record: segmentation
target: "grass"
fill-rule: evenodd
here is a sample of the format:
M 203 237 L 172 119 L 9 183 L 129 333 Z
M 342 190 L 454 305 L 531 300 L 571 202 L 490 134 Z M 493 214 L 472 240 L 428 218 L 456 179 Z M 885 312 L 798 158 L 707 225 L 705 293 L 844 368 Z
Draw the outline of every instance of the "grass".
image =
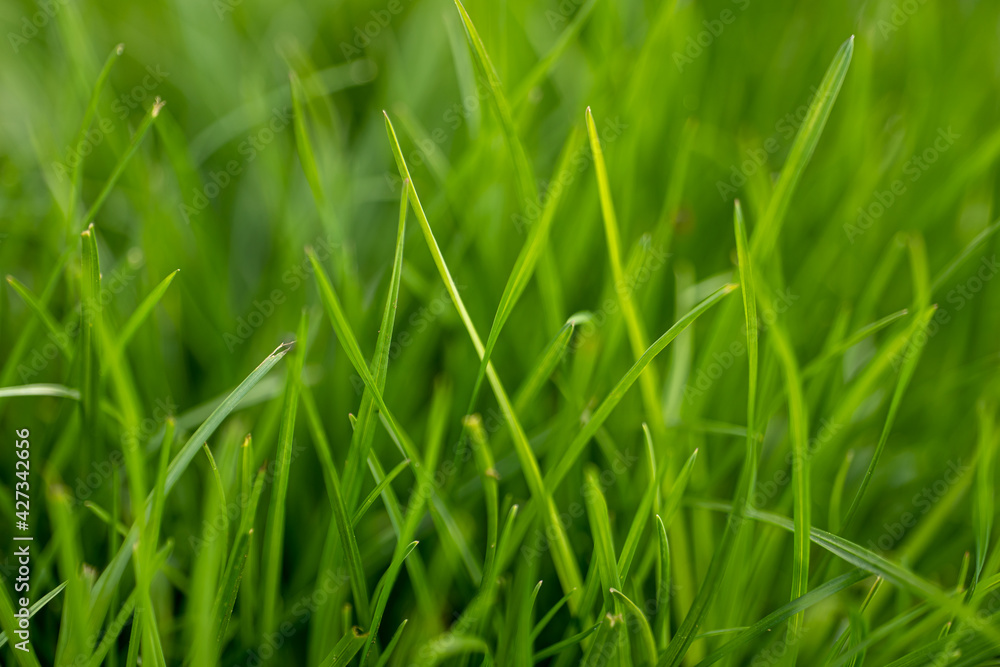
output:
M 996 126 L 998 8 L 988 2 L 936 3 L 562 2 L 460 0 L 172 3 L 168 6 L 17 1 L 4 8 L 8 44 L 0 52 L 4 115 L 0 115 L 0 422 L 21 444 L 0 452 L 0 665 L 164 666 L 629 665 L 972 666 L 1000 664 L 1000 551 L 995 523 L 1000 354 L 996 203 L 1000 132 Z M 30 453 L 28 531 L 17 530 L 19 504 L 21 451 Z M 17 547 L 31 534 L 30 590 L 19 590 Z M 31 630 L 30 651 L 16 649 L 22 606 Z

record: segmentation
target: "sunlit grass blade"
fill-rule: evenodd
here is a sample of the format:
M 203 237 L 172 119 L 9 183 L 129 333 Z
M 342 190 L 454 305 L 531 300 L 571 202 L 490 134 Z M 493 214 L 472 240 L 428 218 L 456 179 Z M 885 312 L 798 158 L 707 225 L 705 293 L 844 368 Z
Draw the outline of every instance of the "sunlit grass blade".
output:
M 854 49 L 853 35 L 840 46 L 817 90 L 807 113 L 799 128 L 764 214 L 753 237 L 751 248 L 756 259 L 766 259 L 775 246 L 795 189 L 820 139 L 849 67 Z
M 165 103 L 157 97 L 132 137 L 124 152 L 119 158 L 113 170 L 96 199 L 84 217 L 80 226 L 85 228 L 94 220 L 104 201 L 114 186 L 149 129 L 159 114 Z
M 609 519 L 607 503 L 603 494 L 597 472 L 593 469 L 588 469 L 586 473 L 586 480 L 587 490 L 584 496 L 586 504 L 589 522 L 594 536 L 594 548 L 606 607 L 610 609 L 614 605 L 610 590 L 622 588 L 615 555 L 612 532 Z
M 615 295 L 620 305 L 633 355 L 636 359 L 642 358 L 648 346 L 646 333 L 628 285 L 622 264 L 620 230 L 612 198 L 610 184 L 600 139 L 590 107 L 586 107 L 585 118 L 597 181 L 607 246 Z M 651 365 L 649 369 L 639 376 L 640 389 L 653 432 L 659 434 L 664 422 L 657 389 L 659 385 L 655 366 Z
M 42 383 L 38 384 L 25 385 L 0 388 L 0 398 L 26 397 L 39 396 L 47 396 L 80 400 L 80 392 L 76 389 L 69 388 L 63 385 Z
M 793 456 L 792 467 L 795 527 L 791 593 L 792 599 L 802 597 L 808 589 L 810 532 L 811 528 L 810 460 L 809 430 L 808 417 L 798 363 L 790 342 L 782 326 L 776 322 L 772 325 L 770 339 L 773 343 L 783 369 L 788 396 L 789 416 L 789 436 Z M 788 630 L 790 636 L 799 637 L 805 617 L 800 614 L 791 619 Z M 796 654 L 798 643 L 793 647 L 789 650 Z
M 717 290 L 674 324 L 649 347 L 614 387 L 573 440 L 566 448 L 557 466 L 546 474 L 545 483 L 548 488 L 555 489 L 573 466 L 587 444 L 622 399 L 628 390 L 655 357 L 685 329 L 724 297 L 737 288 L 735 284 L 727 284 Z

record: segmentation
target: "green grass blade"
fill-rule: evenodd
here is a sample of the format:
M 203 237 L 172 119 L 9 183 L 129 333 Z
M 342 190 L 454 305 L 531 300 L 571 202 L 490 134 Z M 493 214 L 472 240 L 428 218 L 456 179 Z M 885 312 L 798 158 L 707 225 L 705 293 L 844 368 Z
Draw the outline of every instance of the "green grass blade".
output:
M 371 372 L 381 392 L 384 388 L 387 372 L 403 265 L 403 257 L 407 211 L 407 191 L 404 183 L 399 212 L 395 251 L 388 291 L 386 295 L 382 318 L 371 368 Z M 364 476 L 364 470 L 377 426 L 374 400 L 366 387 L 358 414 L 359 428 L 354 429 L 345 467 L 345 496 L 348 510 L 353 510 L 356 505 Z
M 161 281 L 139 305 L 122 327 L 115 343 L 117 354 L 121 354 L 139 328 L 153 311 L 180 270 L 178 269 L 169 274 Z
M 404 619 L 394 633 L 381 656 L 374 667 L 386 667 L 389 661 L 407 623 L 408 623 L 408 619 Z
M 731 641 L 709 654 L 705 659 L 698 663 L 697 667 L 706 667 L 717 662 L 734 651 L 749 644 L 753 640 L 778 626 L 785 621 L 824 601 L 834 595 L 862 581 L 870 575 L 863 570 L 856 569 L 823 584 L 802 596 L 791 601 L 762 618 L 744 630 Z
M 489 362 L 487 366 L 487 376 L 508 426 L 527 482 L 533 497 L 545 506 L 544 519 L 553 539 L 552 555 L 564 592 L 582 588 L 581 576 L 556 508 L 542 479 L 540 468 L 523 429 L 499 377 Z M 409 183 L 409 197 L 433 259 L 451 299 L 454 304 L 480 358 L 484 357 L 485 349 L 467 311 L 431 229 L 406 165 L 403 155 L 388 115 L 385 115 L 386 127 L 395 159 L 404 183 Z M 576 609 L 576 603 L 571 599 L 571 609 Z
M 478 393 L 495 345 L 506 322 L 527 286 L 549 238 L 549 232 L 564 188 L 558 186 L 546 199 L 542 212 L 538 221 L 531 225 L 528 237 L 519 254 L 504 289 L 487 340 L 467 412 L 470 413 L 474 410 Z M 566 141 L 556 167 L 554 181 L 567 172 L 571 160 L 579 149 L 583 137 L 574 129 Z
M 651 628 L 643 611 L 631 600 L 618 590 L 612 589 L 611 593 L 622 605 L 627 612 L 634 618 L 638 627 L 638 634 L 640 638 L 641 653 L 642 659 L 638 664 L 643 665 L 655 665 L 657 660 L 657 653 Z
M 163 493 L 168 495 L 204 443 L 247 394 L 290 349 L 290 344 L 282 344 L 273 352 L 235 389 L 228 395 L 192 435 L 174 458 L 168 469 Z M 106 614 L 114 590 L 119 582 L 138 536 L 138 526 L 133 526 L 120 548 L 98 579 L 91 594 L 92 617 L 101 618 Z M 147 504 L 151 504 L 151 499 L 147 498 Z
M 72 360 L 74 356 L 72 347 L 68 338 L 48 310 L 34 295 L 31 291 L 13 276 L 7 275 L 7 281 L 23 300 L 29 308 L 41 321 L 67 360 Z
M 268 509 L 263 564 L 263 593 L 261 615 L 263 629 L 269 632 L 273 630 L 277 615 L 283 552 L 284 530 L 294 434 L 301 386 L 301 377 L 306 351 L 308 319 L 303 311 L 296 339 L 298 347 L 288 368 L 277 449 L 274 489 Z M 363 610 L 367 619 L 367 606 L 359 603 L 359 610 Z
M 351 523 L 355 527 L 374 502 L 381 496 L 385 489 L 404 469 L 408 468 L 411 462 L 406 458 L 393 468 L 375 487 L 361 503 L 355 512 Z
M 853 54 L 854 40 L 853 34 L 838 50 L 815 94 L 806 116 L 800 126 L 763 217 L 754 235 L 751 247 L 755 258 L 765 259 L 769 256 L 776 243 L 795 189 L 818 143 L 847 72 Z
M 376 591 L 375 609 L 372 618 L 369 634 L 369 638 L 364 647 L 361 658 L 361 664 L 365 664 L 367 656 L 374 645 L 377 638 L 377 634 L 393 587 L 404 562 L 419 543 L 413 540 L 403 550 L 398 550 L 388 568 L 377 586 Z
M 66 588 L 67 582 L 63 582 L 50 591 L 45 595 L 30 605 L 29 610 L 29 619 L 32 618 L 63 590 Z M 0 633 L 0 648 L 7 644 L 8 640 L 6 631 Z M 10 605 L 9 599 L 6 603 L 0 602 L 2 604 Z M 2 594 L 6 595 L 5 589 Z
M 892 428 L 895 422 L 896 416 L 904 394 L 914 373 L 923 348 L 912 343 L 911 350 L 904 359 L 881 434 L 861 483 L 841 524 L 841 532 L 845 532 L 850 526 L 859 509 L 862 498 L 868 487 L 885 446 Z M 918 323 L 914 331 L 914 336 L 924 331 L 936 311 L 936 306 L 928 306 L 918 317 Z
M 594 535 L 594 548 L 597 561 L 597 568 L 600 576 L 606 607 L 611 608 L 614 603 L 609 589 L 621 589 L 621 581 L 615 556 L 612 532 L 610 524 L 607 504 L 601 488 L 597 473 L 591 468 L 586 471 L 586 493 L 584 494 L 589 521 Z
M 346 667 L 352 660 L 365 643 L 369 635 L 356 626 L 355 626 L 339 641 L 330 654 L 321 664 L 321 667 Z
M 455 0 L 455 4 L 462 18 L 470 44 L 475 55 L 475 60 L 481 73 L 486 79 L 489 85 L 492 100 L 507 144 L 513 159 L 521 201 L 533 202 L 537 200 L 537 191 L 531 167 L 522 145 L 518 138 L 510 107 L 502 88 L 502 84 L 471 19 L 460 0 Z
M 123 172 L 129 161 L 158 115 L 165 103 L 158 98 L 154 102 L 130 140 L 125 152 L 121 155 L 99 194 L 85 216 L 80 226 L 85 228 L 93 222 L 104 201 Z
M 656 514 L 656 531 L 658 543 L 656 579 L 656 593 L 655 598 L 656 604 L 655 633 L 658 650 L 664 650 L 669 642 L 670 614 L 671 585 L 670 571 L 670 551 L 665 526 L 660 516 Z
M 997 442 L 995 423 L 990 410 L 982 400 L 977 406 L 979 432 L 976 488 L 975 495 L 976 543 L 976 567 L 974 581 L 978 581 L 983 572 L 994 520 L 995 486 L 995 461 Z
M 568 446 L 556 467 L 546 475 L 546 488 L 556 489 L 583 451 L 586 445 L 651 361 L 673 340 L 704 313 L 735 289 L 737 285 L 727 284 L 714 292 L 673 325 L 651 345 L 619 381 Z

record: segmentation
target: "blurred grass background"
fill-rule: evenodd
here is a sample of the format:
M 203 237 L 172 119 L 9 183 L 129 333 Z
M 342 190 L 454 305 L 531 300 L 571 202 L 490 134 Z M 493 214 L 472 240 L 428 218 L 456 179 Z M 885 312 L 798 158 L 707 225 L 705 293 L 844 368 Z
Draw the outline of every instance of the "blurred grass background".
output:
M 304 380 L 316 397 L 337 468 L 342 471 L 362 386 L 322 314 L 304 245 L 321 251 L 366 357 L 373 352 L 391 267 L 401 185 L 384 130 L 383 109 L 392 120 L 436 236 L 477 329 L 485 335 L 515 259 L 551 187 L 560 151 L 590 106 L 602 137 L 626 257 L 647 268 L 634 288 L 646 333 L 653 339 L 735 271 L 732 199 L 741 198 L 751 229 L 761 218 L 806 109 L 839 45 L 855 34 L 854 58 L 821 140 L 793 198 L 772 262 L 786 277 L 788 309 L 780 315 L 804 366 L 834 340 L 917 301 L 906 248 L 922 247 L 934 278 L 995 219 L 1000 139 L 1000 6 L 970 0 L 819 3 L 470 0 L 466 5 L 502 81 L 543 201 L 526 202 L 458 12 L 451 0 L 408 0 L 280 3 L 252 0 L 139 4 L 5 1 L 0 9 L 7 44 L 0 51 L 0 265 L 38 296 L 51 286 L 48 308 L 62 328 L 78 320 L 81 223 L 157 96 L 167 103 L 95 216 L 109 329 L 120 327 L 149 292 L 172 271 L 181 270 L 126 354 L 143 421 L 139 433 L 124 433 L 109 419 L 98 443 L 80 440 L 74 402 L 55 397 L 0 399 L 3 430 L 31 427 L 36 469 L 69 488 L 81 560 L 99 574 L 110 559 L 107 525 L 81 505 L 86 499 L 110 509 L 119 482 L 125 526 L 133 515 L 124 482 L 98 470 L 132 436 L 146 448 L 148 484 L 156 477 L 156 441 L 168 412 L 188 434 L 207 414 L 190 411 L 229 392 L 280 342 L 292 339 L 302 308 L 310 314 Z M 566 361 L 521 418 L 546 471 L 557 463 L 545 455 L 633 362 L 620 316 L 601 307 L 614 294 L 591 154 L 582 140 L 564 183 L 545 258 L 497 345 L 493 361 L 511 391 L 529 374 L 542 350 L 572 313 L 589 310 L 604 324 L 577 334 Z M 955 460 L 971 465 L 977 451 L 976 403 L 996 400 L 1000 293 L 980 269 L 995 261 L 992 237 L 933 289 L 932 299 L 948 317 L 931 334 L 861 511 L 855 542 L 873 544 Z M 693 498 L 731 499 L 742 456 L 741 440 L 719 426 L 745 424 L 746 359 L 718 353 L 742 337 L 739 297 L 731 297 L 655 362 L 668 438 L 656 448 L 680 462 L 700 449 L 688 493 Z M 384 400 L 412 433 L 424 434 L 435 389 L 455 397 L 446 410 L 442 461 L 454 458 L 478 360 L 411 216 Z M 181 664 L 194 623 L 187 591 L 212 485 L 208 462 L 201 455 L 166 503 L 162 535 L 174 539 L 170 578 L 157 577 L 152 592 L 168 664 Z M 331 520 L 320 464 L 304 423 L 299 423 L 287 502 L 280 617 L 322 584 L 320 568 Z M 419 662 L 420 648 L 448 628 L 477 591 L 428 517 L 418 535 L 436 606 L 419 610 L 406 572 L 396 585 L 380 636 L 383 647 L 403 618 L 410 618 L 392 664 Z M 962 485 L 885 551 L 943 588 L 956 586 L 964 553 L 975 550 L 971 497 Z M 896 363 L 867 392 L 847 423 L 835 424 L 837 445 L 813 462 L 813 522 L 824 529 L 836 472 L 847 451 L 854 451 L 846 488 L 855 489 L 871 457 L 895 383 Z M 47 340 L 25 301 L 9 288 L 0 290 L 2 384 L 56 383 L 76 387 L 77 371 L 65 358 L 46 358 Z M 780 538 L 736 580 L 706 618 L 704 630 L 748 625 L 788 600 L 789 540 Z M 279 370 L 210 441 L 230 484 L 243 434 L 253 431 L 255 464 L 275 459 L 282 406 Z M 853 346 L 808 393 L 813 438 L 888 338 L 888 329 Z M 685 506 L 678 519 L 689 536 L 688 572 L 675 573 L 675 626 L 697 590 L 718 539 L 721 515 Z M 350 592 L 338 587 L 327 628 L 307 620 L 268 664 L 315 664 L 347 629 L 338 611 Z M 470 463 L 442 486 L 459 528 L 480 554 L 485 535 L 482 492 Z M 851 589 L 812 612 L 799 664 L 817 664 L 863 591 Z M 370 588 L 389 564 L 396 537 L 380 501 L 356 528 Z M 307 182 L 294 132 L 290 75 L 302 83 L 308 127 L 325 196 L 318 204 Z M 628 472 L 606 488 L 617 544 L 622 544 L 648 473 Z M 535 619 L 563 597 L 547 556 L 529 564 L 517 559 L 504 576 L 512 591 L 543 578 Z M 643 455 L 643 403 L 634 390 L 606 423 L 619 450 Z M 42 555 L 33 576 L 38 591 L 62 582 L 47 509 L 36 489 Z M 760 478 L 786 469 L 786 418 L 780 410 L 766 426 Z M 496 429 L 501 495 L 522 503 L 529 495 L 511 447 Z M 63 602 L 57 598 L 36 620 L 35 645 L 44 665 L 53 661 Z M 84 144 L 75 139 L 103 62 L 122 43 Z M 245 664 L 262 640 L 250 632 L 227 638 L 221 664 Z M 536 652 L 582 629 L 563 609 L 533 645 Z M 567 530 L 585 572 L 593 544 L 587 520 Z M 79 203 L 69 218 L 71 168 L 84 155 Z M 392 465 L 401 460 L 387 433 L 378 432 L 375 447 Z M 4 523 L 13 522 L 10 481 L 0 482 Z M 561 508 L 579 496 L 581 475 L 556 496 Z M 692 659 L 725 642 L 724 635 L 694 642 Z M 405 471 L 393 484 L 405 503 L 414 479 Z M 889 644 L 868 663 L 885 665 L 902 650 Z M 901 592 L 881 614 L 903 611 L 913 601 Z M 594 446 L 586 456 L 606 468 L 610 450 Z M 764 507 L 789 514 L 782 497 L 765 495 Z M 637 561 L 657 550 L 655 536 L 647 532 Z M 14 357 L 20 332 L 31 325 L 37 332 Z M 478 411 L 497 410 L 493 394 L 484 391 Z M 763 374 L 762 385 L 780 393 L 781 380 Z M 13 470 L 13 453 L 4 447 L 1 470 Z M 772 638 L 745 647 L 747 661 Z M 111 653 L 127 653 L 127 629 Z

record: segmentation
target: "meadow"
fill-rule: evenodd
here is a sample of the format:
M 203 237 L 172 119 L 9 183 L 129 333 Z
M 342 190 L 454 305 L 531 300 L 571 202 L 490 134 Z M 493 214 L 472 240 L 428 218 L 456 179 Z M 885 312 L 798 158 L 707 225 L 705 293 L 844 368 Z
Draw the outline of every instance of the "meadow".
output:
M 1000 184 L 1000 6 L 979 0 L 849 0 L 843 3 L 739 0 L 343 0 L 339 2 L 10 0 L 0 6 L 0 236 L 0 517 L 0 664 L 21 666 L 543 666 L 1000 666 L 1000 541 L 994 518 L 1000 407 L 1000 302 L 996 198 Z

